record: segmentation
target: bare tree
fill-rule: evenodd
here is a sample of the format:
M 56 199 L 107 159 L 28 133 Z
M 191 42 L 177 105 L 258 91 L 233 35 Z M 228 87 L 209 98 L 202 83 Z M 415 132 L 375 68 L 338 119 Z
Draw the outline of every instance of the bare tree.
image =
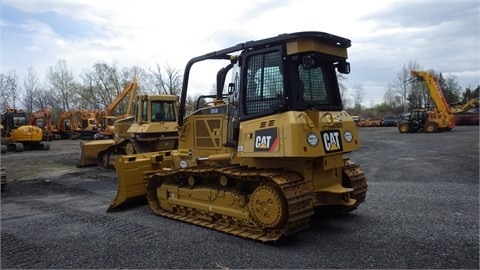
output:
M 98 62 L 93 65 L 93 69 L 84 71 L 80 76 L 83 81 L 83 85 L 79 88 L 78 94 L 82 100 L 79 104 L 84 108 L 92 110 L 104 110 L 110 106 L 114 101 L 124 91 L 125 87 L 133 81 L 136 77 L 138 81 L 144 80 L 147 76 L 145 70 L 137 66 L 119 69 L 115 63 L 109 64 L 102 62 Z M 114 114 L 123 114 L 126 112 L 128 100 L 126 99 L 117 104 Z M 139 82 L 140 88 L 143 84 Z M 138 88 L 136 92 L 140 92 Z
M 96 77 L 95 72 L 91 71 L 85 71 L 79 76 L 83 82 L 78 89 L 77 93 L 81 100 L 78 105 L 83 108 L 92 108 L 97 107 L 97 102 L 98 104 L 97 98 L 98 98 L 96 94 L 97 90 L 97 81 Z
M 452 74 L 449 74 L 446 76 L 444 78 L 440 72 L 440 77 L 439 82 L 443 91 L 447 103 L 452 103 L 460 101 L 461 93 L 461 89 L 462 89 L 459 84 L 456 76 Z
M 389 84 L 384 94 L 384 103 L 391 109 L 389 110 L 395 113 L 399 113 L 403 111 L 403 101 L 402 103 L 403 98 L 394 88 L 392 84 Z
M 94 64 L 94 71 L 96 76 L 97 82 L 97 90 L 96 94 L 99 98 L 95 107 L 95 109 L 106 108 L 120 93 L 123 87 L 121 87 L 120 76 L 119 71 L 115 63 L 109 66 L 108 64 L 102 62 L 98 62 Z
M 412 83 L 409 91 L 408 98 L 411 108 L 432 108 L 436 107 L 435 101 L 433 99 L 429 87 L 424 80 L 413 80 L 414 83 Z M 450 75 L 446 78 L 440 73 L 434 72 L 436 71 L 432 69 L 426 70 L 426 72 L 437 78 L 439 85 L 445 98 L 447 103 L 451 103 L 459 101 L 460 97 L 460 86 L 459 86 L 455 76 Z
M 56 99 L 55 98 L 51 91 L 49 91 L 43 87 L 39 87 L 34 94 L 35 99 L 33 101 L 33 108 L 34 108 L 42 110 L 48 108 L 52 109 L 53 108 L 58 108 Z
M 362 85 L 358 84 L 355 84 L 353 87 L 353 92 L 351 95 L 352 98 L 354 103 L 354 107 L 356 111 L 357 114 L 359 114 L 361 110 L 361 105 L 365 96 L 365 92 Z
M 136 66 L 134 66 L 130 68 L 124 68 L 121 70 L 122 78 L 122 83 L 126 85 L 130 83 L 134 78 L 137 78 L 137 81 L 142 85 L 146 85 L 145 82 L 146 81 L 148 76 L 146 72 L 143 68 Z
M 409 62 L 404 64 L 399 72 L 397 72 L 396 77 L 391 85 L 394 89 L 395 93 L 402 97 L 402 102 L 404 114 L 408 112 L 409 107 L 415 106 L 407 104 L 407 101 L 410 101 L 412 104 L 417 103 L 417 98 L 418 94 L 412 86 L 411 82 L 411 70 L 420 70 L 420 65 L 414 60 L 410 60 Z
M 68 69 L 68 66 L 65 60 L 59 60 L 55 67 L 50 67 L 47 74 L 49 80 L 51 85 L 52 91 L 58 98 L 64 111 L 70 110 L 74 106 L 75 96 L 77 85 L 75 81 L 73 73 Z
M 16 102 L 18 95 L 18 76 L 14 69 L 6 74 L 0 74 L 0 93 L 2 97 L 0 106 L 2 107 L 2 111 L 7 108 L 16 108 Z
M 389 106 L 393 108 L 395 107 L 396 99 L 396 95 L 394 90 L 391 84 L 389 84 L 384 94 L 384 98 L 383 98 L 385 103 L 389 105 Z
M 80 77 L 82 78 L 84 83 L 82 87 L 78 91 L 78 95 L 82 98 L 81 106 L 85 108 L 93 110 L 104 109 L 120 94 L 123 89 L 123 85 L 121 81 L 121 74 L 115 63 L 109 65 L 103 62 L 96 62 L 93 66 L 93 70 L 84 72 Z
M 145 94 L 150 93 L 151 88 L 149 84 L 150 80 L 149 81 L 149 76 L 143 68 L 136 66 L 129 68 L 122 68 L 122 84 L 125 88 L 127 86 L 136 78 L 138 83 L 136 91 L 136 95 L 141 94 Z M 118 105 L 116 110 L 118 114 L 125 114 L 127 110 L 130 96 L 129 96 Z
M 27 73 L 25 77 L 23 82 L 24 88 L 24 94 L 23 103 L 26 111 L 29 112 L 33 112 L 34 110 L 36 96 L 35 96 L 39 89 L 39 79 L 38 75 L 33 68 L 34 67 L 30 67 L 27 69 Z
M 179 70 L 167 64 L 163 70 L 157 62 L 155 68 L 156 69 L 150 69 L 152 76 L 152 81 L 157 90 L 157 93 L 162 94 L 166 94 L 179 96 L 181 93 L 182 80 L 182 76 Z
M 136 91 L 137 95 L 143 93 L 144 89 L 148 91 L 149 88 L 148 83 L 148 75 L 142 67 L 134 66 L 130 68 L 123 68 L 121 72 L 122 77 L 121 80 L 121 84 L 123 88 L 121 91 L 126 87 L 136 78 L 138 83 Z M 127 110 L 130 96 L 126 98 L 118 104 L 116 110 L 118 114 L 125 114 Z

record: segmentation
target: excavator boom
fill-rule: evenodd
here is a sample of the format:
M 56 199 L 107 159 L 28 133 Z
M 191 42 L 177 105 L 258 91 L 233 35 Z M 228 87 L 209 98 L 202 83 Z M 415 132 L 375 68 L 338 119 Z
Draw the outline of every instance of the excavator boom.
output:
M 127 85 L 121 93 L 109 104 L 105 110 L 101 110 L 96 113 L 96 118 L 99 125 L 99 134 L 101 137 L 109 139 L 114 137 L 116 132 L 115 121 L 123 120 L 132 116 L 132 107 L 136 93 L 137 87 L 138 85 L 136 76 L 131 83 Z M 129 99 L 125 113 L 121 115 L 115 115 L 114 112 L 117 107 L 123 102 L 127 95 L 129 95 Z

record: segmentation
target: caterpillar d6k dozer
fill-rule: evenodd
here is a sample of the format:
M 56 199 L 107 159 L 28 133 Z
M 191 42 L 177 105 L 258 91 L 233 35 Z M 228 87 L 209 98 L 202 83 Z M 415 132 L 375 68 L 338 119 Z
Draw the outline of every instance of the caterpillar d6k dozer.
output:
M 178 149 L 120 156 L 115 161 L 118 180 L 124 187 L 123 196 L 145 196 L 153 213 L 158 215 L 183 221 L 239 236 L 264 242 L 274 242 L 308 227 L 310 220 L 318 210 L 345 214 L 355 209 L 365 200 L 367 189 L 366 177 L 360 167 L 344 155 L 361 147 L 361 142 L 354 122 L 347 112 L 343 111 L 336 72 L 349 73 L 349 64 L 346 60 L 350 40 L 323 32 L 299 32 L 248 42 L 193 58 L 186 65 L 180 101 L 178 122 L 179 132 Z M 194 64 L 206 60 L 222 60 L 230 62 L 216 74 L 217 98 L 207 107 L 201 108 L 184 118 L 190 70 Z M 223 91 L 227 73 L 231 74 L 233 81 L 228 86 L 228 98 L 224 97 Z M 135 194 L 129 185 L 133 183 L 143 183 L 144 190 Z M 122 206 L 114 202 L 108 210 L 114 210 Z
M 177 120 L 177 109 L 178 97 L 171 95 L 139 95 L 135 97 L 134 106 L 134 115 L 133 124 L 130 118 L 119 120 L 115 122 L 115 139 L 93 141 L 86 143 L 80 142 L 81 156 L 78 167 L 98 165 L 108 169 L 114 169 L 114 158 L 118 155 L 125 155 L 148 152 L 165 150 L 169 150 L 177 148 L 178 135 Z

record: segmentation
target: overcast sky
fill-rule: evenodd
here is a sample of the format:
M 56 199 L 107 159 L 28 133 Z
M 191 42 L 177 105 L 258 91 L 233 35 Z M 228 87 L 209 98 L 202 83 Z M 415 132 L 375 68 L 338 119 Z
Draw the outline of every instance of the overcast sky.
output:
M 64 59 L 75 75 L 79 75 L 85 70 L 91 70 L 95 62 L 102 61 L 122 68 L 136 65 L 145 68 L 168 64 L 182 71 L 191 58 L 251 40 L 255 40 L 292 32 L 305 31 L 322 31 L 348 38 L 353 42 L 348 54 L 352 70 L 344 84 L 351 90 L 355 84 L 361 85 L 365 91 L 364 104 L 368 105 L 381 103 L 386 89 L 404 65 L 413 59 L 424 69 L 433 69 L 446 75 L 455 75 L 462 89 L 480 85 L 480 0 L 426 1 L 382 1 L 258 0 L 153 1 L 149 0 L 124 1 L 104 0 L 0 0 L 0 18 L 1 74 L 15 70 L 22 80 L 29 67 L 33 67 L 42 82 L 47 82 L 45 74 L 49 66 L 55 66 L 58 60 Z M 192 91 L 207 93 L 215 82 L 216 71 L 211 68 L 197 68 L 192 69 L 190 86 Z

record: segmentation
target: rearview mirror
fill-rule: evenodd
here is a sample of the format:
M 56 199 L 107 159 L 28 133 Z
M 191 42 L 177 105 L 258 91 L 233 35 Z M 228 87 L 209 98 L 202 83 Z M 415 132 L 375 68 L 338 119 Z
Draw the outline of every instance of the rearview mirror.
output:
M 338 71 L 339 72 L 343 74 L 349 74 L 350 72 L 350 64 L 348 62 L 344 61 L 340 62 L 339 61 L 336 65 L 336 67 Z

